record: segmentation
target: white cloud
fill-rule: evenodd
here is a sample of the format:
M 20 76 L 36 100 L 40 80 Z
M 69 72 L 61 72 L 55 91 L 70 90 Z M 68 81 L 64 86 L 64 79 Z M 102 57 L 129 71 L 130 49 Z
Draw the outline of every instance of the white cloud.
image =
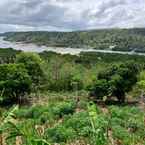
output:
M 0 31 L 8 31 L 41 30 L 63 30 L 61 31 L 68 30 L 86 29 L 95 28 L 101 28 L 124 27 L 145 27 L 145 0 L 87 0 L 0 0 Z

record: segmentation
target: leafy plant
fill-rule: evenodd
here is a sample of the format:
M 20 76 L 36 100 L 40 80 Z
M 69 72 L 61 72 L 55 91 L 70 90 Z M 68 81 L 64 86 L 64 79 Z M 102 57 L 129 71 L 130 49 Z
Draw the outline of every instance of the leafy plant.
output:
M 89 105 L 91 104 L 88 105 L 88 110 L 91 124 L 92 128 L 92 135 L 91 140 L 92 138 L 92 143 L 95 145 L 103 145 L 107 144 L 107 133 L 108 121 L 107 121 L 102 117 L 104 116 L 100 116 L 98 113 L 99 109 L 98 111 L 96 107 L 94 104 Z
M 73 100 L 72 102 L 68 102 L 58 103 L 56 107 L 53 107 L 53 110 L 52 110 L 55 115 L 60 117 L 60 118 L 65 115 L 72 114 L 74 113 L 76 106 L 76 104 Z
M 94 86 L 91 90 L 92 90 L 90 94 L 90 95 L 94 96 L 98 99 L 102 98 L 101 99 L 105 96 L 106 96 L 109 98 L 111 96 L 116 96 L 117 98 L 120 102 L 124 102 L 125 100 L 125 93 L 131 90 L 133 85 L 137 82 L 137 74 L 139 70 L 138 65 L 137 65 L 133 62 L 127 62 L 127 63 L 119 65 L 120 66 L 113 66 L 109 68 L 106 71 L 106 69 L 98 74 L 98 80 L 97 80 L 95 85 Z
M 4 117 L 0 126 L 0 136 L 3 132 L 7 131 L 8 132 L 8 136 L 7 136 L 6 140 L 9 140 L 14 138 L 18 136 L 21 136 L 23 138 L 24 144 L 25 145 L 50 145 L 47 141 L 40 136 L 36 130 L 34 125 L 32 121 L 28 122 L 30 121 L 24 123 L 24 126 L 20 125 L 17 124 L 15 118 L 15 114 L 13 113 L 18 110 L 18 106 L 16 106 L 9 110 Z
M 17 55 L 16 59 L 16 63 L 20 63 L 24 65 L 27 70 L 29 75 L 31 78 L 32 82 L 34 86 L 33 87 L 37 85 L 39 86 L 40 85 L 43 80 L 44 82 L 45 76 L 45 74 L 42 66 L 43 64 L 43 62 L 39 55 L 35 53 L 25 53 L 24 52 L 20 53 L 19 55 Z
M 5 100 L 11 102 L 11 100 L 16 99 L 16 100 L 22 97 L 26 94 L 29 94 L 31 90 L 31 80 L 28 74 L 26 69 L 25 69 L 24 65 L 20 64 L 3 64 L 5 65 L 0 65 L 0 86 L 1 96 L 2 100 Z
M 75 138 L 76 137 L 75 134 L 76 136 L 74 129 L 70 127 L 68 128 L 66 128 L 66 127 L 62 125 L 59 125 L 55 127 L 47 130 L 46 134 L 46 138 L 49 140 L 51 140 L 51 142 L 56 143 L 65 143 L 69 140 L 71 140 Z

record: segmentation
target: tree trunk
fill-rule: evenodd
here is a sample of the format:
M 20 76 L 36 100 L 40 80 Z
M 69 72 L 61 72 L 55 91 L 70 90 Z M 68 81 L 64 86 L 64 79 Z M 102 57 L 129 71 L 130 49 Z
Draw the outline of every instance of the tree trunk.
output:
M 116 95 L 118 100 L 120 103 L 124 103 L 125 101 L 125 93 L 123 92 L 121 92 Z

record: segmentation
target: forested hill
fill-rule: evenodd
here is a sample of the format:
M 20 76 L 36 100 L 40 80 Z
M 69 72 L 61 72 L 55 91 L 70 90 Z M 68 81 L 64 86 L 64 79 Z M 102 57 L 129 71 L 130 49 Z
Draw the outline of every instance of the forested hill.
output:
M 35 43 L 39 45 L 43 45 L 61 47 L 67 47 L 80 48 L 78 47 L 84 48 L 88 47 L 86 48 L 105 49 L 109 49 L 127 51 L 132 51 L 132 50 L 140 52 L 144 52 L 145 50 L 145 28 L 136 28 L 132 29 L 107 29 L 95 30 L 85 31 L 65 32 L 48 32 L 44 31 L 30 32 L 10 32 L 3 34 L 7 37 L 4 39 L 11 41 L 22 41 L 28 43 Z

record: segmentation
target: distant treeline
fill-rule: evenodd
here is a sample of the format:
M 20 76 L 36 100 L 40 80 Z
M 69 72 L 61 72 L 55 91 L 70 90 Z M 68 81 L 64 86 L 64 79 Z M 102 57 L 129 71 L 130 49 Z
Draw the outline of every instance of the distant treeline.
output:
M 91 65 L 101 63 L 114 63 L 130 61 L 130 60 L 135 61 L 139 63 L 144 63 L 145 61 L 145 56 L 136 55 L 120 54 L 115 54 L 96 52 L 82 52 L 77 56 L 78 55 L 65 54 L 61 54 L 49 51 L 44 51 L 40 53 L 39 52 L 40 57 L 46 61 L 48 62 L 52 59 L 57 58 L 55 57 L 65 60 L 65 62 L 69 62 L 77 64 Z M 12 49 L 14 48 L 0 48 L 0 62 L 1 64 L 6 63 L 13 63 L 15 61 L 16 55 L 23 51 L 17 50 Z
M 107 29 L 95 30 L 85 31 L 65 32 L 47 32 L 43 31 L 31 32 L 9 32 L 4 34 L 6 40 L 12 41 L 16 41 L 20 42 L 20 41 L 28 43 L 34 43 L 40 45 L 52 46 L 59 47 L 63 47 L 82 48 L 86 48 L 105 49 L 110 49 L 115 50 L 128 51 L 145 52 L 145 28 L 135 28 L 133 29 Z

